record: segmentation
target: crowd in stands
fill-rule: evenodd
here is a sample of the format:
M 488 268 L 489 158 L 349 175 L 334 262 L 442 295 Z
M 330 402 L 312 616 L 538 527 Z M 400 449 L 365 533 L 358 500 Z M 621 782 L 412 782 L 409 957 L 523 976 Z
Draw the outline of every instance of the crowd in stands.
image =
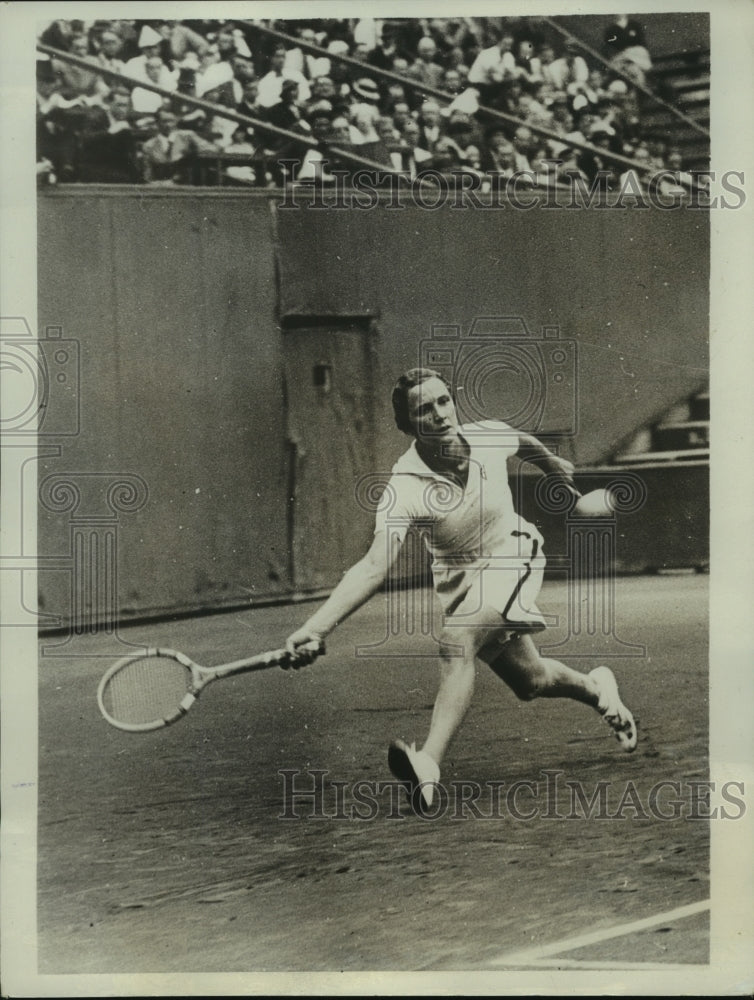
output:
M 374 163 L 415 176 L 430 171 L 509 175 L 528 170 L 536 183 L 591 181 L 599 171 L 607 171 L 610 185 L 618 188 L 628 166 L 611 160 L 610 152 L 659 169 L 683 170 L 681 154 L 666 143 L 646 138 L 641 124 L 652 81 L 652 61 L 641 24 L 628 16 L 604 17 L 603 62 L 533 18 L 372 19 L 240 22 L 210 21 L 57 20 L 39 34 L 39 42 L 87 61 L 86 67 L 37 52 L 37 173 L 40 183 L 73 182 L 277 186 L 294 181 L 327 180 L 334 161 L 326 147 L 349 150 Z M 286 131 L 278 134 L 222 116 L 225 108 Z M 184 99 L 194 97 L 213 103 L 215 110 L 200 109 Z M 284 42 L 254 24 L 295 37 Z M 124 74 L 126 81 L 103 74 L 102 69 Z M 149 89 L 150 83 L 165 89 L 168 97 Z M 489 109 L 511 117 L 495 117 Z

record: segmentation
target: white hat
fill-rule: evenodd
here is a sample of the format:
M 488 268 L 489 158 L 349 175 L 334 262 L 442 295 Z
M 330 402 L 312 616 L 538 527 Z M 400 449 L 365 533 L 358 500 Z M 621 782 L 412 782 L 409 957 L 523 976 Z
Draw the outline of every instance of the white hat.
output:
M 620 79 L 616 79 L 609 84 L 607 90 L 609 93 L 624 94 L 628 94 L 628 87 L 625 81 Z
M 457 96 L 448 108 L 441 113 L 448 115 L 455 111 L 461 111 L 469 115 L 475 115 L 479 108 L 479 91 L 473 87 L 469 87 Z
M 163 40 L 161 35 L 148 25 L 145 25 L 142 29 L 138 41 L 138 45 L 140 48 L 160 45 Z
M 349 46 L 345 41 L 336 39 L 330 42 L 327 48 L 328 53 L 338 55 L 347 55 L 349 51 Z
M 211 64 L 197 79 L 196 86 L 196 96 L 200 97 L 222 85 L 229 82 L 233 79 L 233 73 L 232 68 L 228 62 L 223 61 Z
M 240 29 L 237 28 L 233 30 L 233 36 L 235 45 L 236 53 L 245 58 L 251 58 L 252 55 L 244 36 Z

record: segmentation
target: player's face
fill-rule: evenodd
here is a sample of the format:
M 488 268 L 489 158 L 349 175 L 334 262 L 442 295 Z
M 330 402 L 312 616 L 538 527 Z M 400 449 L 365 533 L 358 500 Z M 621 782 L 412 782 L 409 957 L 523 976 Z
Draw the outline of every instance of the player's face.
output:
M 432 377 L 409 390 L 407 399 L 409 415 L 415 435 L 418 439 L 438 441 L 449 440 L 456 437 L 458 424 L 455 405 L 447 386 L 438 378 Z

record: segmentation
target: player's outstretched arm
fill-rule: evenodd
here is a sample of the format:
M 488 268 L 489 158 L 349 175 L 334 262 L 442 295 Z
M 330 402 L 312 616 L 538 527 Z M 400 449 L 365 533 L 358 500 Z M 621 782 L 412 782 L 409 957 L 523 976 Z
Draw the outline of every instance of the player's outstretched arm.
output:
M 524 433 L 519 433 L 519 441 L 518 454 L 521 459 L 535 465 L 545 474 L 556 474 L 561 476 L 571 483 L 575 472 L 575 467 L 570 461 L 554 454 L 532 435 Z
M 383 533 L 378 533 L 366 555 L 347 571 L 327 600 L 307 621 L 302 627 L 288 637 L 286 645 L 290 652 L 295 652 L 299 646 L 313 642 L 322 643 L 324 639 L 334 628 L 362 605 L 384 585 L 390 566 Z

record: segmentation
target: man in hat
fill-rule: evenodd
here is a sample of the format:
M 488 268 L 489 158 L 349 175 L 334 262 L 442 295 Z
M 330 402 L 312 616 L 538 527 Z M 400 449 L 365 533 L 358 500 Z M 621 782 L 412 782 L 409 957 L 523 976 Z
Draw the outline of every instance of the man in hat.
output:
M 149 79 L 146 70 L 146 61 L 153 56 L 161 56 L 163 38 L 156 30 L 148 25 L 144 25 L 141 29 L 138 38 L 139 55 L 127 61 L 123 70 L 125 74 L 133 79 L 145 81 Z
M 362 102 L 370 105 L 375 106 L 380 102 L 381 96 L 380 90 L 376 82 L 369 78 L 365 77 L 357 80 L 353 85 L 353 96 Z
M 298 101 L 299 85 L 297 81 L 292 79 L 286 79 L 282 81 L 281 94 L 281 99 L 271 107 L 267 109 L 267 120 L 277 127 L 291 131 L 310 132 L 310 127 L 304 119 L 300 109 Z
M 452 387 L 438 371 L 420 367 L 403 373 L 391 393 L 396 426 L 411 438 L 410 447 L 395 464 L 386 490 L 392 502 L 378 506 L 374 539 L 366 555 L 347 572 L 326 601 L 286 641 L 301 665 L 310 659 L 299 647 L 322 642 L 328 634 L 383 587 L 410 525 L 422 525 L 422 536 L 432 559 L 433 582 L 443 613 L 439 643 L 440 681 L 427 736 L 422 748 L 395 739 L 388 752 L 388 765 L 394 776 L 409 786 L 412 805 L 420 813 L 431 808 L 443 758 L 471 703 L 478 663 L 487 665 L 524 702 L 541 697 L 571 699 L 598 710 L 627 753 L 635 749 L 638 736 L 633 716 L 621 701 L 613 671 L 601 666 L 586 674 L 541 655 L 532 637 L 547 627 L 537 603 L 546 563 L 540 531 L 515 511 L 506 461 L 516 455 L 567 485 L 573 483 L 573 464 L 546 449 L 538 439 L 497 420 L 460 425 Z

